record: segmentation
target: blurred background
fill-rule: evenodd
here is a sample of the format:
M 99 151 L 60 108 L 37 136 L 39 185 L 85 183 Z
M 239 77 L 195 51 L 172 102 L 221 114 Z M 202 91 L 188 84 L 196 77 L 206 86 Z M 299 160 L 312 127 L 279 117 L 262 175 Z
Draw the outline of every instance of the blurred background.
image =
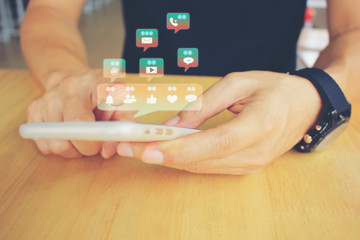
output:
M 83 10 L 83 13 L 79 23 L 79 27 L 86 45 L 88 50 L 89 63 L 91 67 L 102 67 L 103 58 L 119 58 L 122 54 L 124 39 L 124 27 L 122 15 L 118 13 L 122 11 L 121 1 L 117 0 L 88 0 Z M 23 18 L 29 0 L 0 0 L 0 68 L 26 69 L 27 65 L 22 55 L 19 42 L 19 27 Z M 298 45 L 298 68 L 311 67 L 314 63 L 318 56 L 320 51 L 328 45 L 328 39 L 326 13 L 326 0 L 307 0 L 308 8 L 306 12 L 304 29 L 301 34 Z

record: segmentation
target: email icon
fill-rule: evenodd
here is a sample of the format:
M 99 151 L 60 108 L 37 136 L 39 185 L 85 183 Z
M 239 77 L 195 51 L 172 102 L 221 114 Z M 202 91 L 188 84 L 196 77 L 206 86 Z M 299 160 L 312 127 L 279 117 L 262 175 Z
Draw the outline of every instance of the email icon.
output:
M 152 44 L 153 42 L 153 38 L 151 37 L 142 37 L 141 39 L 141 43 L 144 44 Z

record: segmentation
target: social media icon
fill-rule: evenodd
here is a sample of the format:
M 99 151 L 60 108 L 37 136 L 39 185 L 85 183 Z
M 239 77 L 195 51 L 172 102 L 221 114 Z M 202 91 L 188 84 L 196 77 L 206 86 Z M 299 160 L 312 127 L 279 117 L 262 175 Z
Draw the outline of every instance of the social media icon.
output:
M 170 103 L 173 103 L 177 101 L 177 95 L 169 95 L 168 94 L 167 99 Z
M 106 100 L 105 104 L 109 105 L 113 105 L 114 103 L 113 96 L 110 94 L 113 93 L 115 91 L 115 87 L 113 86 L 110 87 L 109 85 L 107 88 L 106 86 L 106 91 L 108 94 L 107 98 L 106 96 Z
M 140 68 L 139 75 L 141 77 L 147 77 L 149 82 L 152 78 L 157 77 L 162 77 L 164 73 L 164 62 L 162 58 L 141 58 L 139 62 L 139 70 Z
M 146 67 L 146 73 L 149 74 L 157 74 L 157 67 Z
M 197 96 L 193 94 L 190 94 L 185 97 L 186 101 L 190 102 L 189 103 L 193 102 L 197 100 Z
M 167 29 L 171 30 L 175 30 L 175 34 L 176 33 L 180 30 L 185 30 L 190 28 L 190 14 L 188 13 L 168 13 L 167 16 Z
M 183 60 L 184 63 L 188 65 L 194 62 L 194 58 L 192 57 L 185 57 Z
M 157 47 L 158 45 L 158 30 L 156 29 L 137 29 L 136 32 L 136 46 L 139 47 L 144 47 L 144 52 L 150 47 Z
M 135 116 L 136 117 L 157 111 L 182 110 L 184 109 L 189 110 L 197 110 L 201 109 L 201 104 L 202 86 L 197 84 L 149 84 L 129 84 L 119 83 L 117 84 L 99 84 L 97 91 L 97 100 L 98 108 L 102 110 L 117 111 L 138 111 Z
M 157 100 L 157 98 L 156 98 L 152 95 L 151 94 L 149 98 L 147 98 L 147 103 L 150 104 L 156 104 Z
M 126 74 L 125 69 L 125 60 L 123 59 L 104 59 L 103 66 L 103 74 L 104 78 L 111 78 L 111 81 L 113 81 L 119 78 L 124 78 Z
M 178 51 L 178 66 L 181 67 L 185 67 L 185 72 L 191 67 L 198 67 L 199 62 L 199 58 L 198 49 L 196 48 L 179 48 Z
M 128 94 L 127 96 L 126 94 L 124 101 L 123 102 L 128 104 L 132 104 L 132 103 L 136 102 L 136 99 L 134 95 L 132 95 Z
M 142 37 L 141 40 L 142 44 L 152 44 L 153 42 L 153 38 L 151 37 Z

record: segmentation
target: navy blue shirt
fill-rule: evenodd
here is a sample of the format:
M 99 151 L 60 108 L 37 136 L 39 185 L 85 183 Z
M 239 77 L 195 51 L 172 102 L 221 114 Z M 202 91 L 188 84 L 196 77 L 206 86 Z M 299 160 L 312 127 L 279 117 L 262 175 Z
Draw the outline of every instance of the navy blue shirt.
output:
M 287 72 L 295 69 L 296 59 L 296 43 L 303 25 L 306 0 L 224 0 L 220 1 L 206 0 L 183 0 L 179 1 L 165 0 L 123 0 L 123 7 L 126 30 L 125 48 L 123 57 L 126 61 L 126 72 L 139 73 L 139 58 L 163 58 L 165 74 L 184 74 L 184 68 L 177 67 L 177 48 L 199 48 L 199 66 L 188 70 L 186 74 L 195 75 L 223 76 L 231 72 L 251 70 L 264 70 L 280 72 Z M 150 48 L 145 52 L 140 48 L 136 47 L 136 32 L 137 28 L 157 28 L 159 35 L 159 44 L 157 48 Z M 190 13 L 190 30 L 181 30 L 177 33 L 166 28 L 166 16 L 167 12 L 185 12 Z

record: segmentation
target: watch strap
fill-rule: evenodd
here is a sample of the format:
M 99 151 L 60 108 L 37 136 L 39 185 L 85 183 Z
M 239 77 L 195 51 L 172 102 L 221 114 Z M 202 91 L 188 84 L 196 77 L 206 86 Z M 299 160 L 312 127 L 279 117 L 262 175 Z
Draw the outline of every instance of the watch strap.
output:
M 339 86 L 333 78 L 323 70 L 316 68 L 306 68 L 295 71 L 289 73 L 292 75 L 296 75 L 307 79 L 315 86 L 319 93 L 322 99 L 328 108 L 327 111 L 331 111 L 336 110 L 337 113 L 341 113 L 347 111 L 351 109 L 351 105 L 347 100 L 344 94 Z

